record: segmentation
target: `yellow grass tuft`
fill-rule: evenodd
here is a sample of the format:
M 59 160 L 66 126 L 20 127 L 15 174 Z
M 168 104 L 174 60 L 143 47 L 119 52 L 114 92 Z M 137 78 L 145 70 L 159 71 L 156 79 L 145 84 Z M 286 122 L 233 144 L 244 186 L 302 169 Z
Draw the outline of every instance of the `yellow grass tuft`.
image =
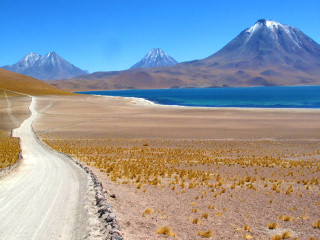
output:
M 203 218 L 208 219 L 208 215 L 209 217 L 208 213 L 203 213 L 202 215 L 201 213 L 201 218 Z
M 251 228 L 246 224 L 244 226 L 244 230 L 248 232 L 249 232 Z
M 19 145 L 18 140 L 19 139 L 10 137 L 10 136 L 9 132 L 2 130 L 0 130 L 0 169 L 12 165 L 18 161 L 20 149 Z
M 318 220 L 317 221 L 313 223 L 313 227 L 315 228 L 319 228 L 320 230 L 320 219 Z
M 294 219 L 292 217 L 287 215 L 288 216 L 284 215 L 280 215 L 282 216 L 279 216 L 279 220 L 280 219 L 284 221 L 290 221 Z
M 221 212 L 216 212 L 215 215 L 218 216 L 223 216 L 225 215 Z
M 143 217 L 147 217 L 145 216 L 150 215 L 154 213 L 154 210 L 152 208 L 149 208 L 145 209 L 142 215 Z
M 275 235 L 271 237 L 271 240 L 279 240 L 291 238 L 292 234 L 291 232 L 287 231 L 284 232 L 280 235 Z
M 269 223 L 268 226 L 269 229 L 276 229 L 278 226 L 278 224 L 274 222 L 273 223 Z
M 292 233 L 288 231 L 286 231 L 282 233 L 281 238 L 283 239 L 287 239 L 291 237 L 292 235 Z
M 281 238 L 282 240 L 281 235 L 275 235 L 271 237 L 271 240 L 281 240 Z
M 193 225 L 194 224 L 198 224 L 199 222 L 199 220 L 200 219 L 196 218 L 192 220 Z
M 177 235 L 177 234 L 173 232 L 169 226 L 163 226 L 165 227 L 161 227 L 157 229 L 157 233 L 160 234 L 169 236 L 174 237 L 178 236 Z
M 253 239 L 253 236 L 249 235 L 250 234 L 245 234 L 244 237 L 246 239 Z
M 198 232 L 198 235 L 205 238 L 208 238 L 213 236 L 213 232 L 210 230 L 209 230 L 205 232 Z

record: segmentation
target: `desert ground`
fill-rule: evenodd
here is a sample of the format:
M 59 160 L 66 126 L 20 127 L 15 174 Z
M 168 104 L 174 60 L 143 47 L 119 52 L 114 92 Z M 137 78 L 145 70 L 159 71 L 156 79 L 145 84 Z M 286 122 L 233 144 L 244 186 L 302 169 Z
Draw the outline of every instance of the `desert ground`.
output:
M 124 98 L 79 95 L 77 96 L 44 96 L 38 97 L 36 108 L 40 115 L 33 125 L 35 132 L 54 149 L 66 153 L 90 166 L 102 180 L 107 199 L 111 204 L 120 223 L 124 239 L 203 239 L 319 239 L 320 233 L 320 137 L 320 110 L 270 109 L 241 109 L 195 108 L 156 105 L 140 100 Z
M 32 124 L 38 115 L 35 109 L 36 97 L 18 94 L 13 94 L 9 91 L 4 91 L 0 101 L 1 111 L 1 123 L 0 168 L 4 168 L 15 163 L 21 154 L 21 160 L 18 167 L 9 171 L 10 174 L 0 175 L 0 239 L 83 239 L 89 236 L 94 225 L 89 223 L 90 213 L 85 210 L 94 208 L 94 196 L 90 199 L 87 193 L 89 188 L 89 180 L 85 171 L 68 158 L 49 149 L 41 143 L 33 131 Z M 12 137 L 9 136 L 12 128 Z

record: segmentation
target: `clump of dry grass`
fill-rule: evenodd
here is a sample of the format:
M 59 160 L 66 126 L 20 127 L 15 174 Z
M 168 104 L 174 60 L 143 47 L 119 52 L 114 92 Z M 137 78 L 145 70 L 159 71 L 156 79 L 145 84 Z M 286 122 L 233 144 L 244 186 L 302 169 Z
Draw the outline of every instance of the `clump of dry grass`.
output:
M 220 216 L 221 217 L 225 215 L 221 212 L 219 211 L 215 213 L 216 216 Z
M 150 215 L 154 213 L 154 210 L 152 208 L 149 208 L 145 209 L 142 215 L 143 217 L 147 217 L 145 216 Z
M 198 235 L 205 238 L 208 238 L 213 236 L 213 232 L 210 230 L 203 232 L 198 232 Z
M 19 158 L 20 146 L 17 138 L 12 138 L 7 131 L 1 130 L 0 131 L 0 169 L 12 165 L 17 162 Z
M 246 224 L 244 226 L 244 230 L 248 232 L 252 229 Z
M 167 235 L 167 236 L 176 237 L 177 235 L 177 234 L 173 232 L 169 226 L 164 226 L 159 228 L 158 227 L 157 232 L 158 234 Z
M 280 235 L 276 235 L 272 236 L 271 240 L 279 240 L 291 238 L 292 234 L 291 232 L 287 231 L 284 232 Z
M 318 220 L 317 221 L 313 223 L 313 227 L 315 228 L 319 228 L 320 230 L 320 219 Z
M 271 240 L 281 240 L 281 238 L 282 240 L 281 235 L 275 235 L 271 237 Z
M 208 213 L 203 213 L 202 215 L 201 213 L 201 218 L 208 219 L 209 216 Z
M 273 223 L 269 223 L 268 226 L 269 229 L 276 229 L 278 226 L 278 224 L 274 222 Z
M 286 215 L 282 215 L 278 217 L 280 218 L 279 219 L 283 220 L 284 221 L 290 221 L 294 219 L 290 216 Z
M 199 223 L 199 219 L 198 218 L 194 218 L 192 221 L 193 224 L 198 224 Z
M 248 234 L 244 234 L 244 238 L 247 239 L 252 239 L 254 237 Z
M 288 231 L 286 231 L 282 233 L 281 238 L 283 239 L 287 239 L 291 237 L 292 235 L 292 233 Z

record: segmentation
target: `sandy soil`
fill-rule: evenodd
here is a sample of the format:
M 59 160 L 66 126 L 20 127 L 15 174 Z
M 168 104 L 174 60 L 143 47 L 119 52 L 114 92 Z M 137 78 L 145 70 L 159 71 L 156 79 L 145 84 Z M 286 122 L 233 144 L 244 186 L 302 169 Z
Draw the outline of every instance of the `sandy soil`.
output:
M 180 107 L 166 107 L 158 105 L 146 104 L 141 105 L 131 100 L 116 98 L 85 96 L 77 97 L 42 97 L 38 109 L 43 117 L 34 125 L 38 132 L 51 132 L 57 135 L 68 133 L 81 136 L 87 134 L 99 138 L 130 138 L 201 139 L 312 139 L 319 139 L 320 131 L 319 110 L 257 110 L 214 109 L 206 108 L 201 109 Z
M 1 90 L 0 91 L 0 129 L 7 130 L 11 130 L 12 128 L 16 128 L 20 126 L 20 125 L 24 120 L 30 116 L 30 111 L 28 110 L 29 104 L 30 106 L 31 101 L 30 97 L 22 95 L 14 94 L 11 92 L 5 92 Z
M 316 110 L 291 110 L 223 109 L 168 107 L 150 104 L 140 104 L 132 99 L 84 96 L 71 97 L 40 97 L 38 108 L 41 113 L 39 120 L 35 124 L 35 130 L 45 139 L 54 146 L 64 148 L 66 152 L 77 149 L 77 145 L 85 144 L 87 153 L 76 155 L 87 163 L 97 167 L 93 159 L 99 152 L 93 152 L 98 144 L 106 147 L 106 152 L 99 155 L 102 159 L 109 155 L 117 159 L 126 159 L 128 152 L 139 151 L 133 158 L 144 158 L 146 153 L 155 155 L 164 152 L 163 157 L 184 156 L 191 153 L 200 158 L 213 158 L 206 164 L 200 164 L 198 160 L 191 164 L 182 159 L 171 168 L 198 171 L 214 176 L 207 181 L 202 181 L 194 188 L 182 187 L 182 177 L 174 189 L 169 183 L 172 179 L 163 179 L 163 183 L 156 185 L 144 184 L 141 188 L 131 178 L 127 184 L 123 184 L 125 179 L 111 181 L 113 172 L 106 173 L 92 167 L 103 181 L 104 186 L 107 191 L 106 196 L 111 203 L 120 222 L 125 239 L 166 239 L 171 237 L 155 233 L 161 226 L 169 226 L 177 235 L 176 239 L 202 239 L 197 233 L 211 230 L 213 234 L 212 239 L 268 239 L 273 236 L 289 230 L 292 238 L 307 239 L 320 236 L 320 230 L 311 225 L 320 218 L 319 204 L 320 154 L 320 112 Z M 281 164 L 259 165 L 256 160 L 253 164 L 245 164 L 244 158 L 261 160 L 265 157 L 272 159 L 280 159 Z M 269 229 L 268 224 L 273 222 L 279 224 L 276 229 Z M 251 180 L 231 186 L 250 176 Z M 62 147 L 55 141 L 60 139 L 65 140 Z M 152 214 L 144 214 L 145 209 L 153 209 Z M 117 156 L 108 150 L 117 148 Z M 186 186 L 190 183 L 186 178 Z M 249 226 L 245 231 L 245 223 Z M 174 149 L 181 154 L 175 154 Z

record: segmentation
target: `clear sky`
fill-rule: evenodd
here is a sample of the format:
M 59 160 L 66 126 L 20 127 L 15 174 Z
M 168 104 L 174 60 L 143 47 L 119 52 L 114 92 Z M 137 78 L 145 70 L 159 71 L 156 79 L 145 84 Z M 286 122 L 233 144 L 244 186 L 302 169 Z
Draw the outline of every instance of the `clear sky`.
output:
M 253 0 L 152 0 L 145 1 L 139 0 L 51 0 L 1 0 L 0 7 L 0 66 L 16 63 L 20 59 L 32 51 L 43 55 L 50 51 L 54 51 L 71 63 L 85 70 L 93 71 L 106 71 L 127 69 L 141 59 L 152 48 L 161 48 L 180 62 L 204 58 L 216 52 L 234 38 L 243 30 L 253 25 L 257 20 L 262 18 L 275 20 L 281 23 L 297 27 L 320 44 L 320 0 L 269 0 L 265 1 Z

